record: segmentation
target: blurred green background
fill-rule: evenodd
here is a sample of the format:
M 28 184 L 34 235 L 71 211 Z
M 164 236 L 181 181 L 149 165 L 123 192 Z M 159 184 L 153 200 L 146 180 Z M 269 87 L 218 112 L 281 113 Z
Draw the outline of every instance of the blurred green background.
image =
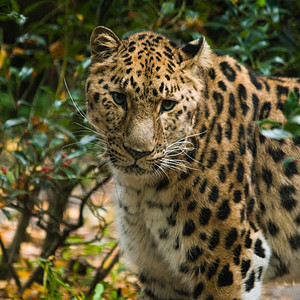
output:
M 125 275 L 124 265 L 118 261 L 117 244 L 105 218 L 101 212 L 106 211 L 105 205 L 93 202 L 91 196 L 93 192 L 102 188 L 110 179 L 110 173 L 105 162 L 96 157 L 103 152 L 101 142 L 88 126 L 84 113 L 84 86 L 90 64 L 89 38 L 94 26 L 101 25 L 109 27 L 121 37 L 143 30 L 153 30 L 164 34 L 178 43 L 184 43 L 204 35 L 212 48 L 229 54 L 259 74 L 270 76 L 300 76 L 300 0 L 234 0 L 228 1 L 206 0 L 167 1 L 151 0 L 92 0 L 84 1 L 58 0 L 0 0 L 0 244 L 1 248 L 0 277 L 0 295 L 18 299 L 21 294 L 37 292 L 37 299 L 66 299 L 64 294 L 80 300 L 92 295 L 93 299 L 136 299 L 136 286 Z M 22 245 L 30 240 L 30 229 L 33 225 L 44 233 L 39 243 L 40 253 L 35 261 L 22 258 Z M 93 238 L 78 237 L 77 230 L 85 226 L 84 212 L 87 207 L 99 222 Z M 72 247 L 84 246 L 84 258 L 95 253 L 103 258 L 103 263 L 98 267 L 80 262 L 76 254 L 75 263 L 68 267 L 73 256 Z M 14 229 L 11 239 L 5 240 L 3 224 L 11 224 Z M 77 214 L 75 219 L 70 220 L 67 210 L 76 207 Z M 60 267 L 54 262 L 53 255 L 60 261 L 67 262 Z M 27 276 L 21 276 L 20 270 L 27 270 Z M 125 287 L 117 286 L 120 281 L 125 281 Z M 7 290 L 14 291 L 13 297 Z

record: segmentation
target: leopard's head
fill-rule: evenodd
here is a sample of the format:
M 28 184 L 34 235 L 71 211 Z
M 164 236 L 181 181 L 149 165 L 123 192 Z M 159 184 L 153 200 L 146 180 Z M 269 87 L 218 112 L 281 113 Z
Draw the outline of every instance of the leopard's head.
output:
M 92 51 L 92 61 L 91 72 L 86 85 L 87 117 L 104 141 L 110 161 L 115 172 L 129 176 L 141 177 L 145 176 L 158 177 L 167 173 L 171 170 L 178 169 L 187 165 L 179 158 L 191 145 L 186 138 L 199 132 L 194 131 L 196 115 L 201 111 L 201 100 L 203 96 L 203 71 L 209 64 L 210 49 L 203 38 L 191 42 L 183 46 L 179 46 L 162 35 L 151 32 L 136 33 L 123 40 L 119 39 L 110 29 L 100 26 L 93 31 L 90 42 Z

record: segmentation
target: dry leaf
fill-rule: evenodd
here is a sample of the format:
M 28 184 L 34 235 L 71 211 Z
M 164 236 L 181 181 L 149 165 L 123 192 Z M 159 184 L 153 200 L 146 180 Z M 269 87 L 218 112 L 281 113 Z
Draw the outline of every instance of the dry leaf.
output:
M 66 99 L 67 95 L 66 91 L 64 90 L 63 90 L 60 95 L 59 98 L 61 100 L 62 100 Z
M 55 58 L 63 57 L 65 52 L 65 48 L 63 44 L 59 39 L 58 41 L 57 41 L 53 43 L 49 46 L 49 50 L 50 52 L 52 57 Z
M 12 54 L 17 55 L 24 55 L 25 54 L 25 50 L 21 48 L 17 47 L 14 47 L 12 51 Z
M 1 70 L 4 65 L 4 62 L 7 57 L 6 46 L 2 46 L 0 50 L 0 68 Z
M 36 116 L 31 117 L 30 120 L 33 126 L 36 126 L 43 121 L 41 119 L 40 117 L 36 115 Z
M 81 62 L 82 61 L 86 58 L 85 55 L 81 54 L 76 54 L 75 57 L 76 60 Z
M 37 130 L 40 132 L 47 132 L 48 131 L 48 127 L 46 123 L 42 122 L 37 125 Z

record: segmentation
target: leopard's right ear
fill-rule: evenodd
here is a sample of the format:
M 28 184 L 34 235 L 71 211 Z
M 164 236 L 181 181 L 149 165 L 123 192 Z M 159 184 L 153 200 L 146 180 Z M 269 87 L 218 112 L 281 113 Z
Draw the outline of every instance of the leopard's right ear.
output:
M 119 37 L 111 30 L 103 26 L 97 26 L 93 31 L 90 38 L 90 47 L 91 45 L 92 54 L 91 58 L 93 63 L 98 62 L 102 62 L 109 58 L 111 56 L 116 52 L 118 52 L 123 45 L 123 44 Z

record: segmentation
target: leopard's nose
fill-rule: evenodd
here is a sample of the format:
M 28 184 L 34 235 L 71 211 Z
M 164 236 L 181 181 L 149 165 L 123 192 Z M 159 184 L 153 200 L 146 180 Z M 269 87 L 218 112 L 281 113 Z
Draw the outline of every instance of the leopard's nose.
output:
M 129 154 L 136 160 L 137 160 L 152 153 L 154 151 L 138 151 L 131 148 L 129 148 L 124 145 L 124 147 Z

